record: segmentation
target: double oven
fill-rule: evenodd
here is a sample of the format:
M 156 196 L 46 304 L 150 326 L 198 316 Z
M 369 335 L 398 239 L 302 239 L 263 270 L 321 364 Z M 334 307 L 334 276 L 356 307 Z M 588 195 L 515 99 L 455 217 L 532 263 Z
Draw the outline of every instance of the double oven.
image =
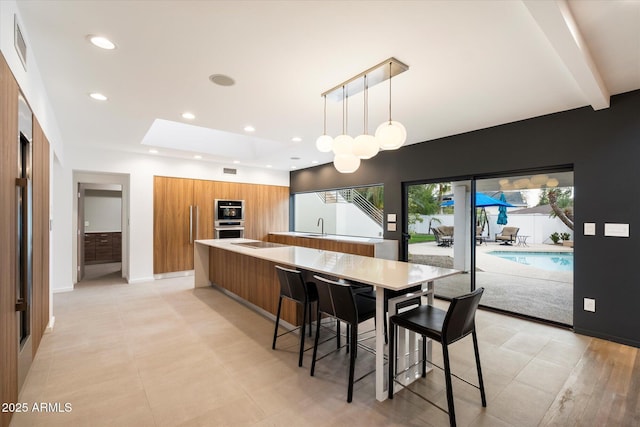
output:
M 215 217 L 214 224 L 215 239 L 240 238 L 244 237 L 244 214 L 245 205 L 244 200 L 237 200 L 215 199 L 214 204 L 214 213 Z

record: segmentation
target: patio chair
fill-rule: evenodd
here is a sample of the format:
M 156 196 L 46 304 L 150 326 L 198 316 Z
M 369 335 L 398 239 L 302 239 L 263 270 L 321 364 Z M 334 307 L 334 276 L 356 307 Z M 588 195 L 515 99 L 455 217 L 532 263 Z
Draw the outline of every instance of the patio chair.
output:
M 516 239 L 519 229 L 518 227 L 504 227 L 500 234 L 496 234 L 495 238 L 496 242 L 500 241 L 504 245 L 511 245 Z
M 482 245 L 482 243 L 486 243 L 485 237 L 483 235 L 483 226 L 476 226 L 476 245 Z
M 440 246 L 449 247 L 453 242 L 453 238 L 454 226 L 440 226 L 432 229 L 436 238 L 437 245 Z

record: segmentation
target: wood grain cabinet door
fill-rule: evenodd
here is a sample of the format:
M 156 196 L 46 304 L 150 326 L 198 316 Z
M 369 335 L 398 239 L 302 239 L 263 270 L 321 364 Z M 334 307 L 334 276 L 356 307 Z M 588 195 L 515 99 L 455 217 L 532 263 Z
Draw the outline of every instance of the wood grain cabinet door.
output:
M 193 207 L 193 180 L 177 178 L 155 177 L 154 182 L 154 275 L 169 272 L 184 271 L 193 269 L 193 243 L 195 228 L 195 213 Z
M 214 239 L 214 202 L 215 182 L 204 180 L 194 180 L 193 202 L 196 212 L 194 221 L 197 221 L 196 228 L 194 232 L 195 235 L 194 240 L 203 239 Z

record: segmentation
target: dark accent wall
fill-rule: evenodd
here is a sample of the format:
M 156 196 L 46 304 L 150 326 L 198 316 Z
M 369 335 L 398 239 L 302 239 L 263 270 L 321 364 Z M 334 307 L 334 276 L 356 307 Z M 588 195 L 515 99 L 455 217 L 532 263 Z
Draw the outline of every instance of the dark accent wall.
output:
M 539 117 L 404 147 L 396 151 L 382 152 L 372 159 L 364 161 L 355 174 L 340 174 L 329 164 L 291 172 L 290 193 L 303 192 L 380 183 L 385 185 L 385 211 L 402 217 L 402 186 L 404 182 L 458 178 L 469 178 L 489 174 L 574 165 L 575 207 L 574 327 L 577 332 L 640 347 L 640 269 L 637 264 L 640 251 L 640 192 L 640 90 L 613 96 L 610 108 L 597 111 L 587 107 Z M 605 223 L 630 223 L 630 238 L 603 237 Z M 583 222 L 596 222 L 597 236 L 583 236 Z M 596 313 L 583 311 L 584 297 L 596 298 Z M 401 232 L 385 232 L 385 238 L 400 240 Z

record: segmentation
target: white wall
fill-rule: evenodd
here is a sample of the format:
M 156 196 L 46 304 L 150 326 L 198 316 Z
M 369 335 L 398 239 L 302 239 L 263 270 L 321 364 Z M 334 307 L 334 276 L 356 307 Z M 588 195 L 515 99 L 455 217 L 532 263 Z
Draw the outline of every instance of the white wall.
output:
M 314 193 L 304 193 L 295 195 L 295 207 L 294 212 L 295 218 L 294 231 L 317 233 L 321 232 L 321 227 L 317 225 L 319 217 L 324 219 L 324 232 L 328 234 L 373 237 L 382 237 L 382 227 L 366 215 L 357 207 L 350 203 L 325 203 Z
M 85 191 L 84 208 L 85 232 L 121 232 L 122 191 L 91 190 Z
M 74 192 L 70 191 L 71 183 L 71 171 L 62 166 L 56 155 L 53 162 L 52 175 L 52 181 L 53 195 L 51 198 L 52 220 L 51 243 L 50 262 L 51 266 L 50 287 L 51 291 L 68 291 L 73 289 L 72 274 L 73 261 L 71 258 L 71 250 L 73 237 L 72 228 L 72 220 L 70 206 L 72 206 Z
M 317 233 L 321 233 L 321 226 L 318 226 L 318 219 L 323 217 L 324 225 L 324 232 L 328 234 L 337 234 L 336 229 L 336 215 L 335 204 L 326 204 L 314 193 L 295 194 L 295 200 L 294 217 L 295 221 L 294 226 L 294 231 Z
M 336 230 L 336 234 L 356 236 L 374 237 L 378 237 L 382 238 L 382 227 L 361 211 L 358 207 L 351 203 L 343 203 L 339 204 L 336 204 L 336 221 L 337 225 Z

